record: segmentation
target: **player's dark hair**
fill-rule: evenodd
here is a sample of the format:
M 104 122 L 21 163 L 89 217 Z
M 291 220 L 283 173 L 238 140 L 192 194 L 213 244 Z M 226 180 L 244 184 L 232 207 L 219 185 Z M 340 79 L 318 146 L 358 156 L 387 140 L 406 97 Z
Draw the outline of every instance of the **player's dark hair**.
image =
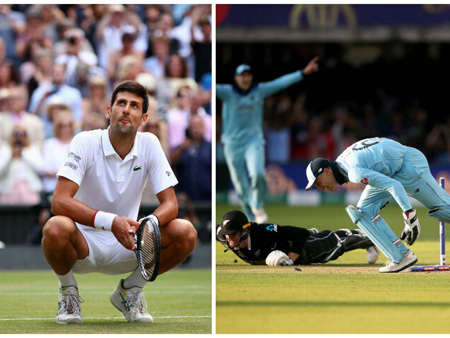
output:
M 121 92 L 127 91 L 137 95 L 138 96 L 142 98 L 143 98 L 142 115 L 146 113 L 148 109 L 149 103 L 148 95 L 146 90 L 144 86 L 143 86 L 137 82 L 133 81 L 124 81 L 119 84 L 115 89 L 111 97 L 111 104 L 110 102 L 111 108 L 115 102 L 118 93 Z

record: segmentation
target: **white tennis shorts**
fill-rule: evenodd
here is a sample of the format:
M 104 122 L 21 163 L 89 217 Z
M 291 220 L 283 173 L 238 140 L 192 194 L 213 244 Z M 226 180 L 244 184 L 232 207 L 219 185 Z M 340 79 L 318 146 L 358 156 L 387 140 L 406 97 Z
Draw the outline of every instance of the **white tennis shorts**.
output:
M 137 259 L 134 251 L 126 249 L 115 237 L 113 233 L 109 231 L 100 230 L 75 223 L 86 240 L 89 248 L 89 254 L 84 260 L 77 260 L 73 268 L 73 271 L 80 274 L 96 272 L 110 275 L 114 275 L 126 273 L 134 271 L 138 266 Z

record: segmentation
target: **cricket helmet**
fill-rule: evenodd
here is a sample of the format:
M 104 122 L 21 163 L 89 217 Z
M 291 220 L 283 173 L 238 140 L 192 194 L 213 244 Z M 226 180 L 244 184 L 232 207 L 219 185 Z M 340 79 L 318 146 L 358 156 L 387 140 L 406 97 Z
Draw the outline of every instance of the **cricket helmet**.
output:
M 247 236 L 250 229 L 251 224 L 245 214 L 238 210 L 234 210 L 228 212 L 223 216 L 218 233 L 221 236 L 229 235 L 241 231 L 242 233 L 241 238 L 245 239 Z

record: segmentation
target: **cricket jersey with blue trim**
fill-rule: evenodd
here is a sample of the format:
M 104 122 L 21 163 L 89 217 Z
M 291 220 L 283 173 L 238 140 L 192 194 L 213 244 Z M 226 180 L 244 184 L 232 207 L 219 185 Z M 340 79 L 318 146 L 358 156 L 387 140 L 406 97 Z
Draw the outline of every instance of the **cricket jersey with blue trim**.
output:
M 303 75 L 301 71 L 296 72 L 284 75 L 272 81 L 254 85 L 246 92 L 242 92 L 236 87 L 230 84 L 216 84 L 216 96 L 223 101 L 222 114 L 222 137 L 221 139 L 224 144 L 244 144 L 252 142 L 263 144 L 265 143 L 263 135 L 263 115 L 264 99 L 269 96 L 282 90 L 303 79 Z

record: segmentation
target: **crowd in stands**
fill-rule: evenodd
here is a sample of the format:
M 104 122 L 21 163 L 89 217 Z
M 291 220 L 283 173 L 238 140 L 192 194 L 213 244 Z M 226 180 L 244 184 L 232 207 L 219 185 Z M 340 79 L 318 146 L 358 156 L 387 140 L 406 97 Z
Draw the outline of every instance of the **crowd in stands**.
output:
M 308 161 L 315 157 L 336 158 L 347 147 L 359 140 L 371 137 L 387 137 L 398 141 L 403 144 L 417 148 L 424 152 L 431 163 L 438 164 L 450 164 L 450 117 L 441 116 L 437 121 L 430 121 L 430 113 L 421 105 L 414 103 L 405 107 L 376 107 L 370 101 L 360 104 L 344 102 L 337 103 L 329 109 L 317 110 L 305 105 L 307 94 L 302 94 L 293 99 L 285 92 L 280 95 L 266 100 L 265 107 L 265 131 L 267 142 L 267 153 L 268 161 L 272 163 L 286 163 L 296 161 Z
M 104 115 L 112 93 L 117 84 L 125 80 L 134 80 L 145 86 L 150 98 L 148 121 L 141 131 L 156 134 L 181 183 L 175 190 L 184 193 L 193 201 L 211 201 L 211 180 L 202 175 L 201 190 L 197 186 L 200 173 L 211 173 L 211 5 L 139 5 L 103 4 L 58 5 L 52 4 L 14 5 L 0 4 L 0 205 L 19 204 L 48 206 L 56 183 L 56 173 L 64 161 L 72 137 L 82 131 L 108 128 L 108 122 Z M 141 203 L 150 204 L 157 202 L 147 190 Z

